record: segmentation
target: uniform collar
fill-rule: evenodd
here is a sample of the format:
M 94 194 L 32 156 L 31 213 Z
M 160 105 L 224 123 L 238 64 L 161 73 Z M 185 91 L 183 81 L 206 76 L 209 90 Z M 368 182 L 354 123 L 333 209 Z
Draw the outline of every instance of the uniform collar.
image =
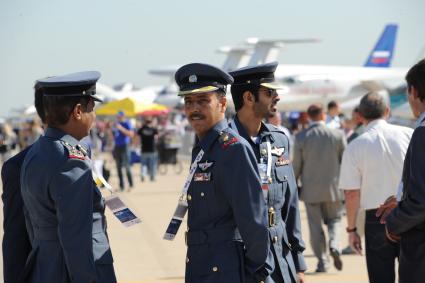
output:
M 237 128 L 239 135 L 241 136 L 248 141 L 252 141 L 250 136 L 247 133 L 245 129 L 241 123 L 237 115 L 234 118 L 235 124 Z M 271 136 L 271 130 L 272 132 L 271 126 L 261 122 L 261 126 L 258 135 L 260 142 L 262 141 L 263 137 L 267 136 Z
M 310 122 L 309 127 L 310 128 L 318 126 L 326 126 L 326 125 L 325 121 L 321 121 L 323 120 L 319 121 L 314 121 Z
M 416 120 L 415 125 L 415 129 L 420 126 L 425 119 L 425 112 L 422 112 L 419 118 Z
M 383 119 L 377 119 L 375 120 L 374 120 L 368 123 L 366 127 L 365 126 L 365 131 L 366 131 L 372 128 L 376 128 L 375 127 L 387 124 L 387 122 Z
M 222 132 L 224 129 L 229 128 L 225 119 L 220 120 L 217 124 L 213 126 L 213 128 L 209 130 L 205 136 L 200 140 L 196 137 L 197 145 L 201 148 L 206 152 L 207 151 L 208 151 L 211 146 L 218 137 Z
M 48 127 L 45 132 L 45 136 L 48 137 L 61 140 L 66 142 L 73 146 L 77 145 L 79 142 L 79 141 L 70 135 L 61 130 L 56 128 Z

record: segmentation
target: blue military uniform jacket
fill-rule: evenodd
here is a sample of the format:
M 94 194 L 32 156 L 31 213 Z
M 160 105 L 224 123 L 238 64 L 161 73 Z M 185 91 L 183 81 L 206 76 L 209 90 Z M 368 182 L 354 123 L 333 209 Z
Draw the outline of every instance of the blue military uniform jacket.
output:
M 402 177 L 403 187 L 403 198 L 396 208 L 390 213 L 386 219 L 386 227 L 390 233 L 401 236 L 400 244 L 399 275 L 401 283 L 408 283 L 424 282 L 425 274 L 425 150 L 424 146 L 425 142 L 425 126 L 419 126 L 413 133 L 405 158 Z
M 29 282 L 95 282 L 103 283 L 116 282 L 113 266 L 113 260 L 106 232 L 106 220 L 104 214 L 105 205 L 101 194 L 93 181 L 90 161 L 85 148 L 74 138 L 57 129 L 48 128 L 44 136 L 39 139 L 32 147 L 27 154 L 21 169 L 22 196 L 29 215 L 29 222 L 33 231 L 32 250 L 28 260 L 24 276 Z
M 229 128 L 226 121 L 222 120 L 202 138 L 194 148 L 192 154 L 192 162 L 201 149 L 205 152 L 203 157 L 199 163 L 188 190 L 188 229 L 186 241 L 188 247 L 186 265 L 186 283 L 218 283 L 259 282 L 272 267 L 265 264 L 269 249 L 269 243 L 266 223 L 267 219 L 265 202 L 263 197 L 256 166 L 255 158 L 248 144 Z
M 304 251 L 305 245 L 302 239 L 298 195 L 298 191 L 289 155 L 289 140 L 283 131 L 272 125 L 262 123 L 256 144 L 249 136 L 236 115 L 234 120 L 234 124 L 237 128 L 237 132 L 248 141 L 254 152 L 256 157 L 256 161 L 260 163 L 260 158 L 267 160 L 267 141 L 270 141 L 272 155 L 271 170 L 271 182 L 268 186 L 267 202 L 269 219 L 268 220 L 269 233 L 272 243 L 271 248 L 273 252 L 276 263 L 275 274 L 268 277 L 266 282 L 282 282 L 279 278 L 278 268 L 285 282 L 296 282 L 297 278 L 296 273 L 307 269 L 302 252 Z
M 21 194 L 20 176 L 21 166 L 30 146 L 5 162 L 2 168 L 3 194 L 2 193 L 3 207 L 3 217 L 4 215 L 3 225 L 4 235 L 2 244 L 3 258 L 3 271 L 4 283 L 16 283 L 24 269 L 27 258 L 31 250 L 30 238 L 26 228 L 24 213 L 24 206 Z

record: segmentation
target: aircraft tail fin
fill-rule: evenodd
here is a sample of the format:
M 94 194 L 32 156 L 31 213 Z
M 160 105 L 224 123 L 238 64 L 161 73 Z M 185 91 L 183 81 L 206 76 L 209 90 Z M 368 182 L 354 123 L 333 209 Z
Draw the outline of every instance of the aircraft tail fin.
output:
M 227 54 L 227 58 L 225 60 L 223 64 L 222 69 L 226 71 L 231 71 L 237 68 L 245 63 L 247 55 L 251 52 L 251 49 L 247 47 L 229 47 L 225 46 L 218 49 L 217 52 L 225 54 Z
M 394 24 L 387 24 L 382 34 L 368 58 L 364 66 L 367 67 L 390 67 L 393 56 L 397 33 L 398 25 Z
M 257 38 L 249 38 L 245 41 L 250 45 L 254 45 L 254 50 L 249 62 L 248 63 L 249 66 L 253 66 L 274 61 L 277 61 L 277 58 L 281 49 L 287 45 L 290 44 L 311 43 L 315 43 L 320 42 L 320 39 L 313 38 L 297 39 L 270 40 L 261 40 Z

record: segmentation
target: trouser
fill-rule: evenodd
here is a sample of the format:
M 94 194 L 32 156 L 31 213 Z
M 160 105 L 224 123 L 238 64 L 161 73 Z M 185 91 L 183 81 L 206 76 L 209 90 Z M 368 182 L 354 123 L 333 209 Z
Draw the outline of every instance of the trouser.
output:
M 141 164 L 142 168 L 141 173 L 143 178 L 146 175 L 144 171 L 144 167 L 146 166 L 151 181 L 155 180 L 157 167 L 157 161 L 158 157 L 156 152 L 142 152 L 141 155 Z
M 133 183 L 129 160 L 129 148 L 128 144 L 123 146 L 115 146 L 113 154 L 116 162 L 117 171 L 119 179 L 119 184 L 121 191 L 124 190 L 124 180 L 122 170 L 123 167 L 125 167 L 129 185 L 131 187 L 133 187 Z
M 366 258 L 369 280 L 370 283 L 395 283 L 395 260 L 398 259 L 400 247 L 398 243 L 393 243 L 387 239 L 385 231 L 385 225 L 381 224 L 379 218 L 375 216 L 376 209 L 366 210 L 365 231 Z
M 330 202 L 305 203 L 310 233 L 310 243 L 312 247 L 314 255 L 318 258 L 318 267 L 324 268 L 328 268 L 329 262 L 327 254 L 325 234 L 322 225 L 322 220 L 327 227 L 329 238 L 329 247 L 340 251 L 340 243 L 341 221 L 343 208 L 342 201 L 334 201 L 336 202 L 328 201 Z

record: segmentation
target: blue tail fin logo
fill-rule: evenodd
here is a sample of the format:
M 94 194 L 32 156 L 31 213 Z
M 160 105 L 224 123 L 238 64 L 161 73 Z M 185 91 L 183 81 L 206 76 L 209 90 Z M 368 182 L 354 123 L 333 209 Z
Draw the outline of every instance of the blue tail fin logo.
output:
M 370 54 L 368 59 L 364 66 L 367 67 L 389 67 L 391 63 L 393 55 L 395 45 L 398 26 L 395 24 L 387 24 L 380 38 L 376 44 L 374 48 Z

